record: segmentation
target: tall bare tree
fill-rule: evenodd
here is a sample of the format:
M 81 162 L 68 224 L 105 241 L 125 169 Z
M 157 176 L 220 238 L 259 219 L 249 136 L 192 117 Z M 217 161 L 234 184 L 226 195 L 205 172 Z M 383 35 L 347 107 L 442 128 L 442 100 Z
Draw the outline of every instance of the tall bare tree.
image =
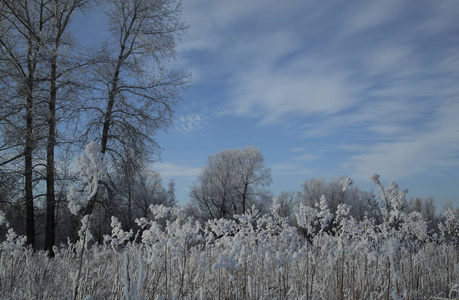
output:
M 62 91 L 69 86 L 68 76 L 82 64 L 80 63 L 71 66 L 63 63 L 70 48 L 71 37 L 68 33 L 69 24 L 74 13 L 88 4 L 90 0 L 38 0 L 12 1 L 2 0 L 2 6 L 3 22 L 6 26 L 5 33 L 2 37 L 2 51 L 4 58 L 16 73 L 16 77 L 23 81 L 19 85 L 25 98 L 25 112 L 26 118 L 24 152 L 19 154 L 24 155 L 25 167 L 25 193 L 28 223 L 27 228 L 29 243 L 33 245 L 34 241 L 32 230 L 33 222 L 32 159 L 33 148 L 36 144 L 33 130 L 34 126 L 34 120 L 39 116 L 43 117 L 47 129 L 46 138 L 46 211 L 45 234 L 45 249 L 50 251 L 51 256 L 55 238 L 55 176 L 54 171 L 57 119 L 57 109 L 63 106 L 58 103 L 63 98 Z M 46 106 L 41 106 L 39 110 L 35 109 L 37 97 L 36 92 L 38 85 L 42 96 L 42 103 Z M 20 56 L 25 57 L 25 63 L 21 61 Z M 37 66 L 40 66 L 38 75 Z M 21 40 L 25 41 L 21 46 Z
M 178 99 L 178 88 L 182 87 L 188 82 L 188 75 L 182 71 L 167 70 L 164 64 L 175 56 L 175 41 L 186 30 L 186 26 L 180 21 L 179 16 L 181 9 L 181 2 L 174 0 L 111 0 L 107 1 L 109 8 L 107 15 L 111 37 L 100 48 L 97 58 L 100 62 L 94 70 L 94 81 L 99 92 L 92 110 L 88 132 L 100 137 L 103 154 L 108 152 L 116 158 L 123 155 L 114 149 L 133 148 L 144 150 L 158 150 L 154 138 L 154 133 L 161 128 L 167 128 L 170 124 L 173 111 L 173 107 Z
M 170 125 L 174 106 L 178 98 L 178 89 L 188 83 L 188 75 L 181 71 L 168 70 L 165 66 L 166 62 L 175 57 L 175 41 L 187 28 L 180 20 L 181 2 L 174 0 L 107 0 L 108 10 L 107 15 L 111 38 L 104 43 L 98 52 L 96 59 L 100 62 L 94 69 L 93 78 L 97 92 L 90 95 L 95 101 L 89 109 L 90 120 L 87 132 L 88 137 L 100 139 L 103 153 L 110 155 L 114 163 L 122 161 L 123 153 L 128 151 L 136 156 L 150 157 L 158 153 L 159 148 L 153 136 L 158 129 L 165 129 Z M 88 205 L 87 212 L 91 212 L 94 202 Z
M 37 99 L 42 90 L 38 68 L 41 54 L 43 54 L 43 49 L 41 41 L 41 35 L 48 21 L 46 13 L 43 9 L 43 1 L 10 1 L 2 0 L 0 6 L 0 62 L 1 66 L 0 71 L 2 94 L 1 114 L 0 118 L 3 128 L 3 143 L 0 149 L 9 157 L 2 160 L 1 165 L 9 164 L 18 159 L 23 159 L 24 163 L 23 173 L 24 177 L 24 194 L 26 210 L 26 229 L 27 243 L 35 248 L 34 200 L 33 191 L 33 153 L 37 143 L 36 125 Z
M 51 255 L 55 239 L 56 192 L 55 187 L 56 152 L 62 139 L 58 134 L 60 127 L 71 123 L 64 116 L 71 102 L 77 102 L 82 86 L 87 97 L 75 107 L 78 112 L 87 111 L 87 137 L 101 141 L 102 152 L 111 155 L 114 163 L 120 165 L 128 152 L 141 159 L 150 158 L 159 152 L 154 136 L 157 130 L 167 128 L 171 123 L 174 106 L 178 99 L 178 90 L 188 82 L 188 75 L 181 71 L 168 70 L 165 63 L 174 58 L 175 42 L 186 29 L 180 18 L 181 5 L 180 0 L 26 0 L 17 1 L 0 0 L 0 130 L 0 165 L 15 168 L 21 163 L 22 175 L 18 176 L 24 183 L 28 244 L 35 246 L 34 194 L 46 195 L 45 248 Z M 73 17 L 77 12 L 96 4 L 102 4 L 98 7 L 107 12 L 109 38 L 99 47 L 84 58 L 73 47 L 75 41 L 69 28 Z M 88 72 L 92 80 L 81 79 L 79 71 L 93 63 Z M 43 189 L 43 178 L 46 182 L 46 192 L 34 190 L 34 186 Z M 91 212 L 94 202 L 88 206 L 87 212 Z
M 84 8 L 89 2 L 89 0 L 54 0 L 46 3 L 42 9 L 49 11 L 49 15 L 51 22 L 48 37 L 49 42 L 43 41 L 45 45 L 46 53 L 48 57 L 49 69 L 48 82 L 49 80 L 49 95 L 47 115 L 48 132 L 47 136 L 46 155 L 46 185 L 47 189 L 45 236 L 45 250 L 48 250 L 51 256 L 53 256 L 53 247 L 55 243 L 55 211 L 56 207 L 55 194 L 55 155 L 57 119 L 56 114 L 59 89 L 69 86 L 69 81 L 63 80 L 70 70 L 77 68 L 79 64 L 74 67 L 64 66 L 59 65 L 60 61 L 62 48 L 71 46 L 67 41 L 71 39 L 67 33 L 72 16 L 80 9 Z

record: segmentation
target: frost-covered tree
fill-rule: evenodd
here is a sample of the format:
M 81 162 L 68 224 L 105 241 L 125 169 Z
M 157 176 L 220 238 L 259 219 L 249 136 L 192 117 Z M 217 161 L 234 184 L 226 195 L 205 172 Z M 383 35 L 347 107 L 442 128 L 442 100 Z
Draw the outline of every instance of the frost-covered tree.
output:
M 16 174 L 15 179 L 24 186 L 15 199 L 25 207 L 27 242 L 35 246 L 36 227 L 45 234 L 45 248 L 51 251 L 55 243 L 56 225 L 56 197 L 66 193 L 56 189 L 56 161 L 64 142 L 77 148 L 92 139 L 101 142 L 101 151 L 110 155 L 114 163 L 120 163 L 126 151 L 132 151 L 136 157 L 151 158 L 160 152 L 154 136 L 158 129 L 165 129 L 171 124 L 173 110 L 178 98 L 178 89 L 188 81 L 187 73 L 167 69 L 166 63 L 174 58 L 175 42 L 187 27 L 180 21 L 180 0 L 112 0 L 106 1 L 84 0 L 17 1 L 0 0 L 0 167 L 5 171 Z M 107 13 L 106 27 L 93 30 L 107 31 L 107 38 L 98 45 L 89 45 L 84 41 L 77 41 L 73 35 L 72 21 L 76 14 L 87 11 L 96 6 Z M 105 200 L 109 197 L 99 199 L 95 196 L 87 207 L 90 213 L 96 200 Z M 39 224 L 34 224 L 37 206 L 39 215 L 43 217 Z M 78 128 L 78 135 L 76 139 L 70 130 Z M 44 204 L 38 203 L 45 195 L 47 200 Z M 86 133 L 87 139 L 83 138 L 81 132 Z
M 439 220 L 439 217 L 436 212 L 437 208 L 436 209 L 435 201 L 433 197 L 431 197 L 424 199 L 420 197 L 416 197 L 409 202 L 408 207 L 408 212 L 419 212 L 427 222 L 430 231 L 435 231 L 437 228 Z
M 205 219 L 222 218 L 226 218 L 231 217 L 235 214 L 243 214 L 253 204 L 257 204 L 264 197 L 265 193 L 261 189 L 271 183 L 271 169 L 265 166 L 263 157 L 259 149 L 255 147 L 246 147 L 242 149 L 225 150 L 214 155 L 209 156 L 206 166 L 198 177 L 197 183 L 191 188 L 190 195 L 193 204 L 201 213 L 201 217 Z
M 135 219 L 141 217 L 148 217 L 150 214 L 150 205 L 163 205 L 169 207 L 176 205 L 175 198 L 174 183 L 170 181 L 167 187 L 164 183 L 160 173 L 142 166 L 134 172 L 123 174 L 117 178 L 115 201 L 116 214 L 119 215 L 124 224 L 131 228 L 133 227 Z
M 439 228 L 441 235 L 442 240 L 457 245 L 459 244 L 459 211 L 457 210 L 455 211 L 449 208 L 443 213 L 441 224 L 439 224 Z

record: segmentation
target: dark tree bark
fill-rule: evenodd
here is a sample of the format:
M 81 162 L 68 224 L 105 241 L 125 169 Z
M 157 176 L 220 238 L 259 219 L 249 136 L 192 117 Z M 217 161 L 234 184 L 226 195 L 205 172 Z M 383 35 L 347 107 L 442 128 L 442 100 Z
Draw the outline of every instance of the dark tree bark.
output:
M 50 257 L 54 257 L 53 247 L 55 243 L 55 210 L 56 206 L 55 197 L 54 155 L 56 142 L 56 109 L 57 89 L 56 85 L 57 77 L 57 48 L 51 57 L 50 87 L 50 95 L 48 105 L 48 131 L 47 152 L 46 183 L 47 191 L 45 231 L 45 250 L 48 251 Z
M 25 182 L 24 182 L 26 213 L 26 229 L 27 243 L 35 250 L 35 229 L 33 193 L 33 159 L 34 139 L 33 128 L 34 130 L 33 109 L 34 101 L 33 97 L 34 75 L 34 63 L 30 60 L 31 54 L 31 49 L 29 49 L 28 57 L 28 66 L 27 91 L 28 95 L 26 98 L 26 128 L 24 154 L 24 172 Z
M 46 184 L 47 190 L 45 234 L 45 248 L 48 252 L 50 257 L 54 257 L 53 247 L 55 243 L 55 212 L 56 208 L 55 193 L 55 161 L 56 131 L 56 113 L 58 97 L 58 91 L 60 87 L 59 82 L 61 76 L 70 71 L 62 69 L 58 62 L 60 48 L 72 16 L 76 10 L 85 6 L 90 0 L 52 0 L 48 5 L 47 9 L 53 12 L 52 17 L 53 26 L 50 37 L 53 41 L 47 49 L 47 53 L 50 53 L 49 64 L 50 68 L 49 79 L 49 91 L 48 110 L 47 114 L 48 118 L 48 130 L 46 151 L 47 153 L 46 176 Z
M 17 111 L 16 114 L 20 113 L 24 110 L 24 131 L 23 139 L 19 144 L 23 145 L 23 149 L 20 154 L 7 161 L 6 164 L 12 162 L 16 159 L 20 158 L 24 158 L 24 167 L 23 171 L 24 181 L 24 200 L 26 211 L 26 230 L 27 244 L 35 250 L 35 232 L 33 178 L 33 171 L 34 151 L 36 147 L 37 138 L 34 131 L 37 125 L 35 121 L 36 105 L 36 96 L 39 84 L 37 78 L 37 69 L 39 53 L 41 49 L 40 41 L 37 38 L 37 32 L 41 32 L 46 21 L 43 15 L 43 11 L 38 3 L 20 2 L 14 2 L 3 0 L 0 2 L 1 8 L 0 13 L 0 17 L 6 31 L 2 32 L 0 39 L 0 45 L 3 65 L 2 66 L 4 74 L 8 80 L 15 83 L 23 88 L 16 92 L 15 96 L 10 97 L 12 102 L 17 97 L 24 98 L 24 103 L 22 108 Z M 14 85 L 9 85 L 3 93 L 14 92 Z

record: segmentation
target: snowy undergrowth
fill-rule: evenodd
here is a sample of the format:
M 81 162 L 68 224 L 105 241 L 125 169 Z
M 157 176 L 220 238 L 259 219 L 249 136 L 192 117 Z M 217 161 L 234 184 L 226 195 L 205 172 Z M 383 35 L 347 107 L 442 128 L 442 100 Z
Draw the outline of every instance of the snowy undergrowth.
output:
M 344 214 L 335 219 L 337 229 L 333 233 L 322 230 L 323 220 L 308 220 L 319 224 L 317 233 L 309 241 L 274 212 L 269 215 L 261 215 L 254 209 L 244 215 L 235 216 L 233 220 L 213 220 L 202 225 L 188 218 L 181 209 L 152 206 L 153 220 L 137 220 L 143 229 L 138 242 L 131 242 L 133 233 L 123 231 L 119 222 L 114 218 L 112 235 L 107 237 L 104 244 L 89 246 L 83 254 L 77 294 L 79 299 L 139 299 L 352 299 L 426 299 L 430 296 L 449 299 L 457 296 L 459 253 L 457 247 L 451 243 L 429 240 L 419 228 L 419 223 L 414 221 L 411 215 L 405 226 L 397 230 L 374 224 L 374 220 L 368 219 L 359 223 Z M 33 253 L 22 246 L 23 239 L 10 232 L 8 238 L 0 247 L 0 293 L 3 299 L 72 299 L 81 250 L 85 246 L 81 241 L 56 249 L 56 258 L 50 259 L 42 252 Z
M 92 242 L 90 215 L 83 216 L 78 242 L 55 248 L 55 258 L 51 259 L 41 250 L 35 253 L 24 247 L 25 239 L 14 232 L 0 211 L 0 225 L 8 229 L 5 241 L 0 244 L 0 291 L 1 299 L 181 299 L 453 299 L 458 297 L 459 271 L 459 227 L 457 216 L 451 211 L 447 211 L 438 236 L 428 235 L 426 223 L 418 213 L 405 214 L 400 208 L 400 200 L 405 194 L 394 184 L 380 189 L 389 204 L 380 223 L 370 217 L 358 222 L 349 215 L 350 206 L 339 205 L 335 211 L 330 210 L 324 196 L 315 207 L 300 206 L 296 216 L 298 227 L 291 226 L 287 219 L 279 216 L 276 203 L 269 214 L 262 215 L 254 208 L 231 219 L 210 220 L 204 223 L 193 220 L 179 207 L 151 206 L 152 219 L 141 218 L 135 221 L 141 229 L 137 232 L 123 230 L 122 225 L 116 218 L 111 218 L 112 234 L 105 237 L 102 246 Z M 71 210 L 78 211 L 89 201 L 106 166 L 93 144 L 80 159 L 84 180 L 87 185 L 81 194 L 74 188 L 69 198 Z

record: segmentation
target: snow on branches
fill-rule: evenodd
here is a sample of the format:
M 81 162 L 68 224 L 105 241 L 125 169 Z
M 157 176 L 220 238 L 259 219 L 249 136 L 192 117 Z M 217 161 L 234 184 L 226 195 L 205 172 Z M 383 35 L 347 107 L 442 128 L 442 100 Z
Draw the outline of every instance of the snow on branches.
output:
M 79 172 L 79 175 L 85 185 L 85 186 L 82 192 L 76 187 L 72 186 L 67 196 L 69 202 L 68 206 L 71 213 L 77 215 L 84 205 L 86 205 L 95 195 L 97 193 L 99 181 L 107 172 L 107 160 L 101 152 L 101 147 L 92 140 L 86 147 L 84 152 L 80 156 L 76 158 L 76 166 Z

